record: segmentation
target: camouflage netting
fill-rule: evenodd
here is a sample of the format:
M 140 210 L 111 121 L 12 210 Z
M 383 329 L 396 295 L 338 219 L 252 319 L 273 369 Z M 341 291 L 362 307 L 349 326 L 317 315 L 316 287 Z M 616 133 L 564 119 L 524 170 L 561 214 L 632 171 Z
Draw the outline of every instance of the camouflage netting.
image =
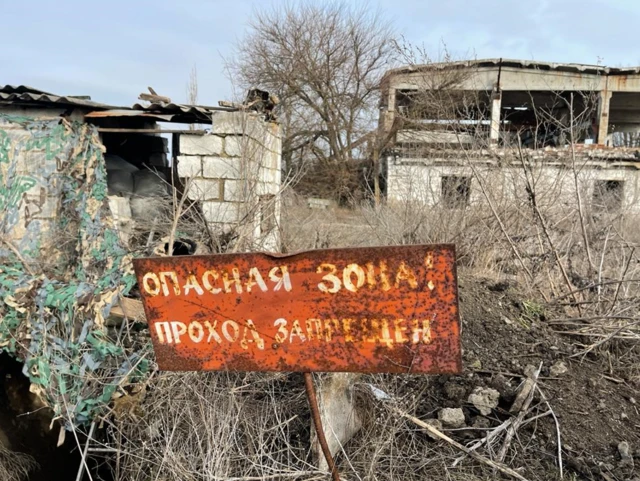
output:
M 6 351 L 24 363 L 24 372 L 32 384 L 31 388 L 68 427 L 90 421 L 105 408 L 118 388 L 148 373 L 150 346 L 137 344 L 129 337 L 126 344 L 121 341 L 122 330 L 104 324 L 112 307 L 135 283 L 130 257 L 120 243 L 108 209 L 106 172 L 103 157 L 103 147 L 93 126 L 61 120 L 38 120 L 0 115 L 0 318 L 0 352 Z

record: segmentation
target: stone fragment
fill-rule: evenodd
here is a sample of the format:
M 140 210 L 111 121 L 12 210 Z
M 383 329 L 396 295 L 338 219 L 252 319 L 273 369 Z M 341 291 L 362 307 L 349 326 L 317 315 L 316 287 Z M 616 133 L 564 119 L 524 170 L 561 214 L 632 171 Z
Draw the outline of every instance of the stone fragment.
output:
M 460 428 L 465 426 L 465 418 L 464 413 L 461 408 L 443 408 L 438 413 L 438 418 L 444 427 L 449 428 Z
M 495 389 L 482 387 L 478 387 L 469 395 L 468 402 L 471 404 L 483 415 L 489 415 L 493 409 L 497 407 L 500 396 L 499 392 Z
M 625 441 L 623 441 L 618 444 L 618 451 L 620 455 L 621 459 L 620 466 L 629 466 L 633 467 L 634 463 L 632 454 L 631 453 L 631 449 L 629 443 Z
M 569 369 L 567 365 L 564 361 L 558 361 L 552 365 L 550 369 L 550 373 L 551 377 L 558 377 L 562 375 L 567 373 Z

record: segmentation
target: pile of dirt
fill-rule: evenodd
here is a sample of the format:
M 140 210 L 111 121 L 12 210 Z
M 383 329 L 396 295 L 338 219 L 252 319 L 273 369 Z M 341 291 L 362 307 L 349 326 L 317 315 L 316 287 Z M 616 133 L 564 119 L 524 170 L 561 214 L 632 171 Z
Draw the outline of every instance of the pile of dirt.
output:
M 535 412 L 548 412 L 550 407 L 558 421 L 564 470 L 580 479 L 629 480 L 640 479 L 640 469 L 634 469 L 634 463 L 640 467 L 640 378 L 626 378 L 628 371 L 618 371 L 609 353 L 601 351 L 570 357 L 580 351 L 575 337 L 555 333 L 550 320 L 565 316 L 523 296 L 515 286 L 482 279 L 462 279 L 459 285 L 465 374 L 461 376 L 440 376 L 433 380 L 428 395 L 417 414 L 423 419 L 435 419 L 455 415 L 454 411 L 439 412 L 444 408 L 461 409 L 465 419 L 462 428 L 445 430 L 455 439 L 466 444 L 473 438 L 479 438 L 517 413 L 509 412 L 527 373 L 542 367 L 537 381 L 541 392 L 537 391 L 530 406 L 539 406 Z M 557 427 L 553 415 L 547 414 L 520 428 L 511 444 L 510 455 L 505 461 L 512 467 L 520 467 L 529 479 L 553 479 L 558 473 Z M 624 355 L 634 357 L 630 362 L 640 362 L 640 350 L 638 345 L 629 344 Z M 487 409 L 473 401 L 485 395 L 498 397 Z

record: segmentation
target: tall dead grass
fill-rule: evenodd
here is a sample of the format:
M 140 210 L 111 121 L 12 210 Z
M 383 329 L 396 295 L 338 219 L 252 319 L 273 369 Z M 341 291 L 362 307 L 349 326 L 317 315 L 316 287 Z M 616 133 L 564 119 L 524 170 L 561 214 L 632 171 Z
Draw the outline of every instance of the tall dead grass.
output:
M 377 206 L 363 205 L 355 209 L 329 208 L 325 210 L 309 209 L 306 200 L 288 191 L 284 197 L 282 222 L 279 226 L 284 252 L 318 248 L 429 243 L 456 243 L 461 274 L 471 273 L 519 287 L 532 297 L 564 310 L 565 317 L 550 320 L 553 327 L 574 339 L 577 355 L 593 355 L 598 352 L 612 353 L 617 370 L 629 379 L 640 379 L 635 356 L 640 329 L 635 317 L 639 306 L 640 261 L 636 251 L 635 212 L 626 208 L 609 211 L 593 204 L 592 178 L 576 169 L 549 178 L 544 166 L 531 159 L 527 167 L 497 170 L 463 168 L 473 179 L 469 203 L 465 208 L 447 209 L 439 199 L 438 185 L 409 171 L 408 197 Z M 309 447 L 310 420 L 301 377 L 294 374 L 158 373 L 150 380 L 146 392 L 135 405 L 110 420 L 108 452 L 117 480 L 200 480 L 321 479 L 329 474 L 317 470 Z M 363 376 L 351 387 L 365 417 L 362 430 L 348 445 L 348 456 L 339 455 L 341 474 L 348 479 L 421 479 L 445 471 L 458 454 L 451 448 L 438 447 L 372 399 L 368 383 L 386 390 L 408 412 L 415 412 L 429 389 L 429 379 L 413 383 L 397 376 Z M 579 209 L 570 185 L 579 185 L 585 202 Z M 464 475 L 490 476 L 480 468 Z

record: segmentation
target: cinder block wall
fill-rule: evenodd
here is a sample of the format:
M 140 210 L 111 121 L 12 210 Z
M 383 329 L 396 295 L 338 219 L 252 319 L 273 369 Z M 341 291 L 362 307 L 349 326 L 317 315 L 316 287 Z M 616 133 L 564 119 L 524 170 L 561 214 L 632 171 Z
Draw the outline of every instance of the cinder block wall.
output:
M 387 198 L 389 202 L 417 201 L 433 207 L 442 203 L 442 178 L 447 175 L 471 178 L 469 206 L 488 206 L 477 177 L 481 177 L 494 202 L 508 203 L 512 201 L 526 202 L 528 197 L 523 168 L 516 166 L 487 166 L 485 161 L 479 161 L 473 169 L 467 165 L 443 165 L 425 161 L 424 165 L 394 164 L 388 165 L 387 184 Z M 595 182 L 599 180 L 623 181 L 623 195 L 622 208 L 629 214 L 640 215 L 640 175 L 636 168 L 607 167 L 603 162 L 600 167 L 579 165 L 577 184 L 583 201 L 588 208 L 593 198 Z M 570 167 L 571 159 L 567 156 L 563 165 L 535 165 L 532 170 L 535 179 L 539 204 L 570 208 L 576 206 L 576 184 L 573 172 Z
M 279 124 L 265 121 L 259 114 L 240 112 L 219 112 L 213 116 L 211 133 L 206 135 L 184 134 L 179 135 L 179 155 L 177 159 L 177 172 L 186 184 L 188 198 L 201 202 L 203 213 L 211 230 L 220 233 L 235 230 L 242 246 L 277 252 L 279 245 L 279 236 L 281 173 L 281 140 Z

